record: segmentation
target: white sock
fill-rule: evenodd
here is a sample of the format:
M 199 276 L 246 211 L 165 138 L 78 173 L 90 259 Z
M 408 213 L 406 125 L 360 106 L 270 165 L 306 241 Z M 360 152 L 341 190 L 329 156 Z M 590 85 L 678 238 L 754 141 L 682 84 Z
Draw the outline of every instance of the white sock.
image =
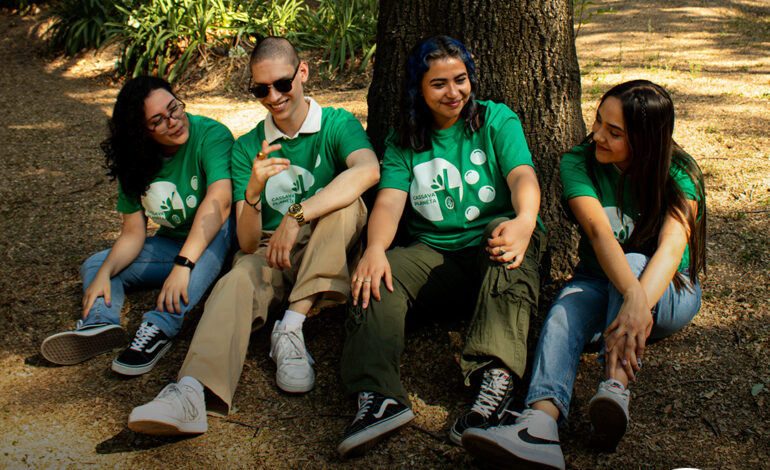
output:
M 177 383 L 181 385 L 186 385 L 191 387 L 199 393 L 203 393 L 204 389 L 203 385 L 195 378 L 191 376 L 183 376 Z
M 287 309 L 282 320 L 281 321 L 280 328 L 287 330 L 294 331 L 301 330 L 303 324 L 307 316 L 295 311 Z

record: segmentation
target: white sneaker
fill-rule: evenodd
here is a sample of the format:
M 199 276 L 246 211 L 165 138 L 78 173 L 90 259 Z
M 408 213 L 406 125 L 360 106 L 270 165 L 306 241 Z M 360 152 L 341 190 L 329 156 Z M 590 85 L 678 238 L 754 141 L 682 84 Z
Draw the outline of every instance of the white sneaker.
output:
M 280 321 L 276 321 L 271 336 L 270 356 L 275 362 L 277 367 L 276 380 L 278 387 L 284 391 L 292 393 L 300 393 L 309 391 L 314 387 L 315 373 L 312 366 L 314 361 L 306 349 L 302 331 L 293 331 L 280 328 Z
M 208 431 L 204 395 L 189 385 L 170 383 L 153 400 L 144 405 L 134 408 L 129 417 L 128 426 L 132 431 L 146 434 L 163 435 L 199 434 Z
M 514 425 L 502 425 L 485 429 L 477 428 L 469 428 L 462 435 L 462 444 L 470 454 L 482 461 L 499 468 L 545 468 L 565 470 L 565 462 L 559 443 L 558 426 L 555 420 L 545 412 L 539 410 L 527 409 L 521 414 L 511 413 L 518 416 Z
M 616 448 L 626 431 L 629 419 L 629 412 L 630 392 L 618 381 L 614 379 L 608 379 L 599 384 L 597 392 L 589 402 L 589 414 L 592 426 L 591 444 L 600 449 L 609 452 L 614 452 Z

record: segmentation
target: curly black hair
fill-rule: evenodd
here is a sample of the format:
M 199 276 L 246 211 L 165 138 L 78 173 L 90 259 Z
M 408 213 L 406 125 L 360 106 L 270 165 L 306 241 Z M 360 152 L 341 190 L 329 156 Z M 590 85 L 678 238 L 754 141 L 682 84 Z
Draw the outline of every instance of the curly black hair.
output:
M 117 178 L 124 193 L 131 196 L 138 197 L 145 193 L 150 183 L 161 169 L 163 159 L 161 146 L 146 133 L 144 101 L 154 89 L 163 89 L 174 95 L 169 83 L 161 78 L 146 76 L 139 76 L 127 82 L 119 93 L 114 108 L 112 118 L 108 119 L 109 137 L 100 144 L 105 156 L 105 167 L 109 170 L 107 174 L 113 181 Z

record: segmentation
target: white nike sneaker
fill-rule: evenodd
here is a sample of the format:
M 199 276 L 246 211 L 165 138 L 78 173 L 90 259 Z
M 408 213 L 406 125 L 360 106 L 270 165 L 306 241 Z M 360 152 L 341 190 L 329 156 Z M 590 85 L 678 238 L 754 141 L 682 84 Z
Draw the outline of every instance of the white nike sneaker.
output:
M 511 413 L 518 416 L 514 425 L 502 425 L 486 429 L 470 428 L 462 434 L 462 444 L 470 454 L 482 461 L 494 466 L 504 468 L 544 468 L 565 470 L 565 462 L 560 446 L 558 434 L 558 426 L 555 420 L 545 412 L 539 410 L 527 409 L 520 414 Z
M 203 393 L 188 385 L 172 383 L 166 386 L 153 400 L 144 405 L 134 408 L 129 417 L 128 424 L 129 429 L 136 432 L 155 435 L 179 435 L 204 433 L 208 430 L 204 397 Z
M 302 331 L 286 330 L 280 327 L 280 321 L 276 321 L 271 336 L 271 343 L 270 356 L 275 362 L 277 367 L 276 376 L 276 383 L 281 390 L 292 393 L 302 393 L 310 390 L 314 387 L 315 375 L 313 367 L 314 361 L 306 349 Z

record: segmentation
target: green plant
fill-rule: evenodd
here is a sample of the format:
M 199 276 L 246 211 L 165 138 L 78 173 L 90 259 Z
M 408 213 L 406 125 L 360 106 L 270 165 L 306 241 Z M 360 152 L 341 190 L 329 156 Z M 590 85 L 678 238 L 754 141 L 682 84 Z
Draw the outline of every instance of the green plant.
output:
M 242 37 L 255 36 L 259 37 L 270 36 L 281 36 L 300 46 L 307 45 L 311 20 L 311 14 L 303 0 L 283 0 L 283 2 L 261 1 L 252 1 L 242 0 L 228 12 L 229 23 L 228 27 L 235 38 L 235 46 L 239 43 Z
M 330 76 L 345 71 L 346 65 L 348 73 L 354 71 L 357 56 L 361 57 L 358 70 L 363 71 L 373 56 L 376 50 L 376 40 L 377 19 L 379 4 L 378 0 L 321 0 L 317 12 L 312 13 L 312 20 L 313 32 L 309 39 L 309 45 L 325 49 L 324 59 L 326 62 L 321 71 L 323 76 Z
M 53 22 L 45 33 L 50 33 L 49 40 L 49 47 L 55 51 L 63 51 L 65 55 L 71 56 L 82 50 L 99 48 L 107 38 L 105 27 L 106 23 L 122 21 L 122 16 L 118 6 L 113 1 L 99 0 L 64 0 L 53 8 L 52 13 L 54 18 Z
M 121 50 L 117 65 L 120 75 L 137 76 L 143 74 L 155 74 L 166 77 L 169 81 L 174 81 L 186 68 L 193 57 L 197 54 L 205 57 L 205 49 L 222 40 L 208 31 L 222 24 L 222 14 L 228 9 L 222 0 L 151 0 L 131 6 L 116 4 L 116 8 L 124 15 L 125 21 L 109 23 L 107 27 L 110 40 L 120 43 Z

